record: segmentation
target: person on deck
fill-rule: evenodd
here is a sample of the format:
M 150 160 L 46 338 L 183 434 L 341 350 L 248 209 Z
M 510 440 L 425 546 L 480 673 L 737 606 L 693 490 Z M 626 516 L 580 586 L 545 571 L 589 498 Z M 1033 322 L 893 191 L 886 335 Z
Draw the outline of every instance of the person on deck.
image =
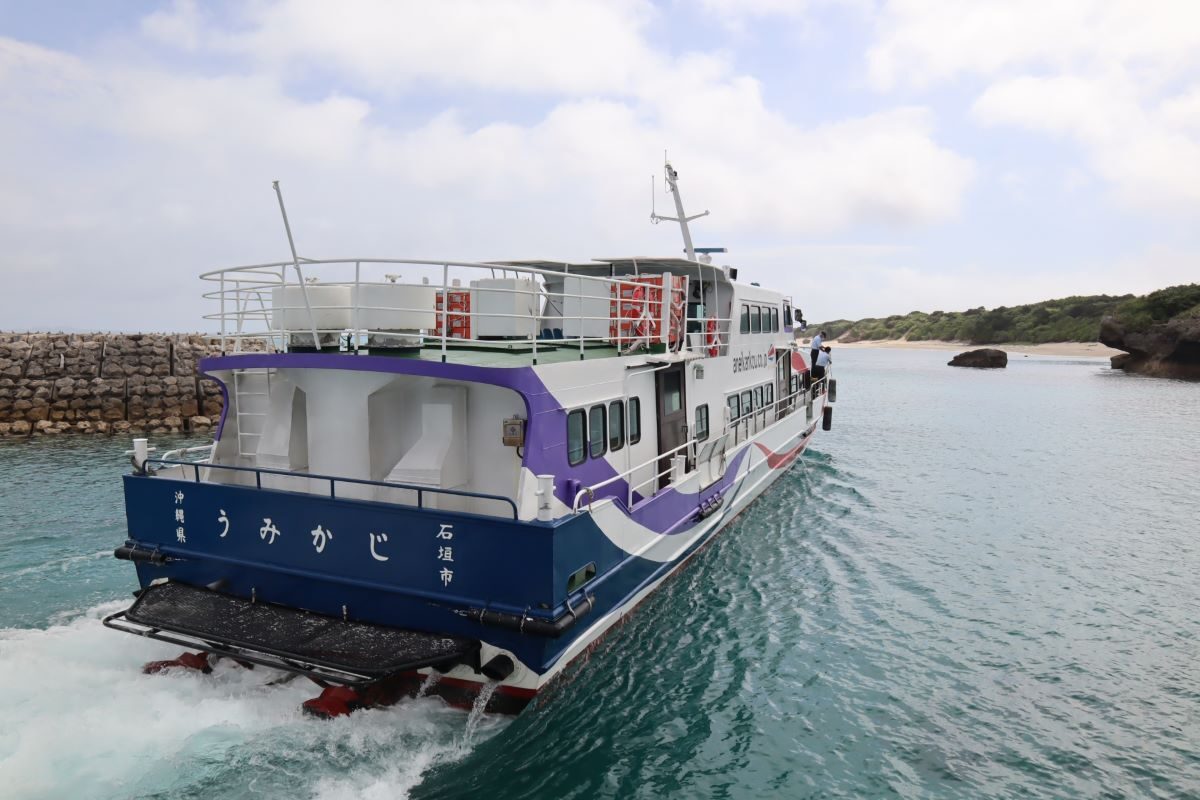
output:
M 831 348 L 825 345 L 815 356 L 812 368 L 812 379 L 814 384 L 825 377 L 829 366 L 831 362 Z
M 810 344 L 811 352 L 810 365 L 815 365 L 822 347 L 824 340 L 825 332 L 822 330 L 813 337 Z

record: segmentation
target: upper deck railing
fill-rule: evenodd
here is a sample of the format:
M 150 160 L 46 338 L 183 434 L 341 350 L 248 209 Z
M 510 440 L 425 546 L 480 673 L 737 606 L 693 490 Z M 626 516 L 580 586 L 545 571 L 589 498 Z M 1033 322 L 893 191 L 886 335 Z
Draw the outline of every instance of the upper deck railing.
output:
M 718 309 L 732 309 L 732 289 L 721 268 L 702 263 L 673 272 L 659 268 L 641 272 L 634 260 L 632 276 L 608 277 L 563 269 L 468 262 L 363 258 L 278 262 L 229 268 L 205 273 L 200 277 L 218 285 L 203 296 L 218 303 L 218 311 L 204 317 L 219 323 L 222 352 L 312 350 L 343 352 L 416 348 L 440 353 L 443 361 L 464 346 L 487 347 L 506 346 L 512 352 L 526 353 L 536 365 L 540 356 L 574 350 L 584 359 L 592 351 L 627 354 L 642 351 L 689 353 L 696 357 L 727 355 L 732 327 L 730 316 L 717 316 Z M 700 298 L 714 297 L 709 308 L 691 300 L 698 281 Z

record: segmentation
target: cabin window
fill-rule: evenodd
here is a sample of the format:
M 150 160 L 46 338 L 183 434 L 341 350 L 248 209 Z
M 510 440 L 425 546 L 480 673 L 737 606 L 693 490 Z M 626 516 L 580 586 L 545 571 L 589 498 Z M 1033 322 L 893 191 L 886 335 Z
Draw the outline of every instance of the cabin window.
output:
M 785 302 L 783 305 L 783 323 L 785 328 L 789 328 L 793 327 L 792 310 L 790 304 Z
M 760 311 L 759 307 L 755 306 L 750 308 L 750 333 L 761 333 L 761 324 Z
M 769 405 L 774 402 L 773 389 L 773 384 L 766 384 L 764 387 L 764 404 Z
M 798 389 L 799 375 L 792 375 L 789 382 L 789 386 L 790 394 L 794 395 L 798 393 Z
M 740 333 L 750 333 L 750 306 L 742 305 L 741 310 Z
M 591 408 L 589 412 L 589 453 L 592 458 L 599 458 L 605 455 L 606 449 L 606 440 L 607 432 L 605 406 L 599 405 Z
M 567 418 L 568 452 L 568 462 L 571 467 L 581 464 L 585 459 L 585 415 L 582 408 L 569 413 Z
M 709 432 L 708 405 L 705 404 L 697 406 L 695 414 L 695 437 L 697 441 L 703 441 L 708 438 Z
M 772 331 L 777 333 L 780 329 L 779 322 L 779 309 L 774 307 L 770 309 Z
M 730 413 L 730 420 L 731 422 L 739 420 L 740 415 L 740 408 L 739 395 L 735 394 L 728 397 L 727 401 Z
M 633 397 L 628 400 L 628 414 L 629 418 L 628 423 L 629 427 L 628 440 L 630 445 L 637 444 L 641 439 L 640 416 L 640 398 Z
M 755 410 L 760 410 L 763 406 L 763 387 L 760 386 L 755 388 L 753 397 Z
M 741 407 L 742 415 L 748 415 L 752 413 L 753 408 L 752 397 L 752 393 L 749 389 L 741 393 Z
M 625 435 L 624 404 L 620 400 L 609 403 L 609 449 L 613 452 L 620 450 L 624 444 Z

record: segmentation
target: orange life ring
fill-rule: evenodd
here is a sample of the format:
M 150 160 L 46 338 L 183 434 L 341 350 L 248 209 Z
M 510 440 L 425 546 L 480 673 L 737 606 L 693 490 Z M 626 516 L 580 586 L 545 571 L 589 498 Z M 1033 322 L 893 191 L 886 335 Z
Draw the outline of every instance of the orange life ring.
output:
M 706 323 L 706 335 L 709 357 L 716 357 L 719 353 L 719 339 L 717 331 L 717 321 L 713 318 L 709 318 Z

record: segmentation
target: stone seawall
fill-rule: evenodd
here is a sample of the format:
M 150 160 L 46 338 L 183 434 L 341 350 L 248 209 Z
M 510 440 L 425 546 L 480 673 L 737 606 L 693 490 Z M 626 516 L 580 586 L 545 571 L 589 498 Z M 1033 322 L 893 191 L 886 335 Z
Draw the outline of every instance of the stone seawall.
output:
M 0 436 L 54 435 L 68 433 L 126 434 L 131 433 L 208 432 L 216 423 L 223 407 L 219 384 L 197 375 L 198 359 L 219 352 L 218 340 L 200 335 L 176 334 L 0 334 Z

